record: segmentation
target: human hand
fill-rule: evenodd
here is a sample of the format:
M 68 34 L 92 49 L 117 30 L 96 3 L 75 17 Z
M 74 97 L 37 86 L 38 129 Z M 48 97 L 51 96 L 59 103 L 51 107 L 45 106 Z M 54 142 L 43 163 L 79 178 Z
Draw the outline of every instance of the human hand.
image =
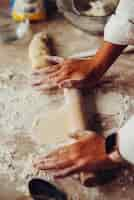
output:
M 94 70 L 92 59 L 88 60 L 90 59 L 81 60 L 83 59 L 66 59 L 68 60 L 58 57 L 53 57 L 49 56 L 48 59 L 50 62 L 54 63 L 54 65 L 43 69 L 37 69 L 33 72 L 34 78 L 33 84 L 32 85 L 39 90 L 46 92 L 47 90 L 51 90 L 53 88 L 60 88 L 64 87 L 68 88 L 73 87 L 79 88 L 84 87 L 92 87 L 96 82 L 95 78 L 93 74 Z
M 76 140 L 77 139 L 75 143 L 62 147 L 46 156 L 37 159 L 34 163 L 34 167 L 40 170 L 50 170 L 54 173 L 54 177 L 58 177 L 58 178 L 67 176 L 75 173 L 82 172 L 93 172 L 97 171 L 111 168 L 116 167 L 120 164 L 114 160 L 110 155 L 106 153 L 105 144 L 105 138 L 93 132 L 89 131 L 84 135 L 83 136 L 75 135 Z

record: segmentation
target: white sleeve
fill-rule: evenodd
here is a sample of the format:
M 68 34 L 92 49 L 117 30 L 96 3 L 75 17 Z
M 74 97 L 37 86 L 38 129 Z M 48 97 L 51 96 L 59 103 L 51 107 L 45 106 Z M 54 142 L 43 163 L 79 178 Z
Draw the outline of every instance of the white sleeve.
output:
M 125 45 L 129 44 L 129 37 L 130 29 L 131 29 L 133 25 L 133 29 L 134 27 L 134 0 L 120 0 L 119 4 L 116 10 L 116 13 L 112 15 L 105 27 L 104 34 L 104 40 L 112 43 L 121 45 Z
M 126 123 L 119 131 L 118 141 L 118 145 L 119 151 L 122 157 L 123 158 L 132 164 L 134 164 L 134 116 L 130 118 Z

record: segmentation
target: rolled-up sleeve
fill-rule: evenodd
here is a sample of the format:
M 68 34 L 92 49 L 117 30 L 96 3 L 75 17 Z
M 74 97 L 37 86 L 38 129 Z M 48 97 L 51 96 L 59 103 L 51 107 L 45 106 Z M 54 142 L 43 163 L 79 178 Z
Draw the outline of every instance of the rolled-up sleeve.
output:
M 134 37 L 134 0 L 120 0 L 119 4 L 116 10 L 115 14 L 112 15 L 105 27 L 104 34 L 104 40 L 115 44 L 123 45 L 127 45 L 130 43 L 134 43 L 134 38 L 131 37 Z
M 122 157 L 123 158 L 132 164 L 134 164 L 134 117 L 133 115 L 119 131 L 118 140 L 118 145 L 119 151 Z

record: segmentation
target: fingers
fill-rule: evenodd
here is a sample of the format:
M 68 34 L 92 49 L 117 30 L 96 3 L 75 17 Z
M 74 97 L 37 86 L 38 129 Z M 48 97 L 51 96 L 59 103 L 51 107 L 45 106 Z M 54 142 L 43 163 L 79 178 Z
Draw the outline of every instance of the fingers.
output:
M 68 79 L 68 76 L 63 74 L 61 75 L 60 76 L 55 78 L 54 80 L 56 84 L 57 84 L 59 88 L 64 88 L 66 87 L 61 87 L 61 83 L 65 80 Z M 71 83 L 71 79 L 69 82 Z
M 40 163 L 35 163 L 34 166 L 35 167 L 40 170 L 52 170 L 61 169 L 71 166 L 73 164 L 71 160 L 61 159 L 63 160 L 53 159 L 45 159 L 39 162 Z
M 46 58 L 45 56 L 46 60 L 52 63 L 52 66 L 46 67 L 45 67 L 42 69 L 35 69 L 33 73 L 34 75 L 47 74 L 57 72 L 57 70 L 60 70 L 64 64 L 65 59 L 60 57 L 54 56 L 46 56 Z
M 50 158 L 56 156 L 54 157 L 58 157 L 62 149 L 63 148 L 59 148 L 51 152 L 46 156 L 44 157 L 46 158 Z
M 79 140 L 85 138 L 85 137 L 93 134 L 97 134 L 95 132 L 91 131 L 78 131 L 74 133 L 72 133 L 68 136 L 74 139 Z
M 50 159 L 57 159 L 58 161 L 59 158 L 63 158 L 67 155 L 66 154 L 68 155 L 68 151 L 69 151 L 71 147 L 72 149 L 73 144 L 72 144 L 65 146 L 52 151 L 53 152 L 51 152 L 47 155 L 40 157 L 34 162 L 37 163 L 43 160 Z
M 53 66 L 41 68 L 42 69 L 35 69 L 33 73 L 33 75 L 38 76 L 36 75 L 47 74 L 57 72 L 57 69 L 58 71 L 61 67 L 61 65 L 57 65 L 63 62 L 64 60 L 65 59 L 60 57 L 54 56 L 47 56 L 45 57 L 46 59 L 47 60 L 53 64 Z
M 44 156 L 42 156 L 36 159 L 35 163 L 39 162 L 46 159 L 53 159 L 51 158 L 56 159 L 54 158 L 58 159 L 58 158 L 61 153 L 60 153 L 62 150 L 62 148 L 59 148 L 55 150 Z
M 45 84 L 38 86 L 34 86 L 38 92 L 50 93 L 54 92 L 58 90 L 58 86 L 56 85 L 46 85 Z
M 45 92 L 46 93 L 50 92 L 50 93 L 58 90 L 58 85 L 54 84 L 46 84 L 42 82 L 35 82 L 37 83 L 32 83 L 32 87 L 34 87 L 37 91 L 41 92 Z
M 63 65 L 59 64 L 52 67 L 47 67 L 46 69 L 42 69 L 34 71 L 33 76 L 37 79 L 42 77 L 43 79 L 44 77 L 43 84 L 47 84 L 48 83 L 53 86 L 54 85 L 59 88 L 70 88 L 74 87 L 77 88 L 81 88 L 83 84 L 83 79 L 84 77 L 80 74 L 73 72 L 73 68 L 70 67 L 70 68 L 63 63 Z M 39 83 L 33 85 L 34 87 L 37 86 L 42 85 L 42 82 L 39 81 Z M 43 90 L 45 91 L 49 89 L 50 88 L 44 88 L 43 86 Z M 54 57 L 54 59 L 58 59 L 56 58 Z M 54 88 L 55 90 L 55 87 Z M 42 91 L 42 88 L 41 89 Z
M 70 88 L 74 87 L 74 82 L 71 80 L 63 80 L 60 84 L 59 82 L 59 87 L 62 88 Z M 75 85 L 76 87 L 76 84 Z
M 67 79 L 68 80 L 64 80 L 59 83 L 59 87 L 62 88 L 70 88 L 74 87 L 75 88 L 80 88 L 78 89 L 82 88 L 83 84 L 81 80 L 77 80 Z
M 63 77 L 64 75 L 64 78 L 66 74 L 62 68 L 58 70 L 53 72 L 52 73 L 48 75 L 48 79 L 53 81 L 54 79 L 59 77 L 62 76 Z
M 53 66 L 52 66 L 40 69 L 35 69 L 32 74 L 35 76 L 45 75 L 50 74 L 56 72 L 58 72 L 56 71 L 61 69 L 61 66 L 59 65 L 55 65 Z
M 48 78 L 41 81 L 39 80 L 35 82 L 32 83 L 32 86 L 35 87 L 39 88 L 39 90 L 45 90 L 43 91 L 47 90 L 52 89 L 71 88 L 79 88 L 79 89 L 83 88 L 83 81 L 81 80 L 75 80 L 69 79 L 69 75 L 67 75 L 63 73 L 60 74 L 58 71 L 56 74 L 46 77 Z
M 47 71 L 45 70 L 41 70 L 33 73 L 33 77 L 36 81 L 40 79 L 43 79 L 43 82 L 45 82 L 48 83 L 46 82 L 53 83 L 58 83 L 58 82 L 63 80 L 67 78 L 68 78 L 66 73 L 65 73 L 63 69 L 59 68 L 57 67 L 59 66 L 55 66 L 54 69 L 47 69 Z
M 67 176 L 74 174 L 72 173 L 77 173 L 78 172 L 77 165 L 76 166 L 72 166 L 63 170 L 60 170 L 58 173 L 57 171 L 55 175 L 54 173 L 54 177 L 57 178 L 63 178 Z
M 55 80 L 57 83 L 63 81 L 61 80 L 65 80 L 69 78 L 70 76 L 71 78 L 71 71 L 72 73 L 71 68 L 70 70 L 67 66 L 66 68 L 66 65 L 63 65 L 59 70 L 55 71 L 48 75 L 48 79 L 51 80 L 55 79 Z
M 33 79 L 35 79 L 31 82 L 33 82 L 32 85 L 34 87 L 41 91 L 45 91 L 43 92 L 50 90 L 55 90 L 59 88 L 59 83 L 68 78 L 67 74 L 66 74 L 62 68 L 59 67 L 61 66 L 54 66 L 54 68 L 50 68 L 43 70 L 45 69 L 41 70 L 43 69 L 34 72 L 33 75 Z
M 64 76 L 64 74 L 59 75 L 61 76 L 55 77 L 54 77 L 50 79 L 49 78 L 44 80 L 37 80 L 34 82 L 33 80 L 32 87 L 34 87 L 39 91 L 44 91 L 55 90 L 63 88 L 73 88 L 71 87 L 77 88 L 81 88 L 83 84 L 82 83 L 81 81 L 73 80 L 70 79 L 66 80 L 64 80 L 68 77 Z
M 70 74 L 69 72 L 68 76 L 59 82 L 57 83 L 59 84 L 61 88 L 73 88 L 71 87 L 77 88 L 81 88 L 82 87 L 84 78 L 83 75 L 76 73 Z
M 50 62 L 55 63 L 53 64 L 58 64 L 62 63 L 65 59 L 61 57 L 55 56 L 46 56 L 46 59 Z
M 61 148 L 53 152 L 48 155 L 37 159 L 34 163 L 34 167 L 35 167 L 41 170 L 47 170 L 58 169 L 65 168 L 73 164 L 72 158 L 71 160 L 68 156 L 68 148 Z
M 47 76 L 47 80 L 45 81 L 49 81 L 52 85 L 54 83 L 59 86 L 60 83 L 65 80 L 69 78 L 69 76 L 64 70 L 60 70 L 54 73 L 52 73 L 52 74 Z
M 46 78 L 46 79 L 41 78 L 43 77 L 38 77 L 36 80 L 36 76 L 35 78 L 34 76 L 31 82 L 31 86 L 35 88 L 37 91 L 47 93 L 51 93 L 57 91 L 59 89 L 58 85 L 51 81 L 48 81 L 50 80 Z
M 57 83 L 57 84 L 62 82 L 63 81 L 68 79 L 69 77 L 69 73 L 70 75 L 71 71 L 68 67 L 64 66 L 64 62 L 63 65 L 55 65 L 51 67 L 47 67 L 46 69 L 42 69 L 36 70 L 33 72 L 33 76 L 36 78 L 41 77 L 41 76 L 50 81 L 53 82 Z
M 34 86 L 38 85 L 36 86 L 44 84 L 45 83 L 46 84 L 47 83 L 48 85 L 49 81 L 48 77 L 43 74 L 32 74 L 31 81 L 31 85 Z
M 84 162 L 80 162 L 76 164 L 66 168 L 67 169 L 62 169 L 56 172 L 56 174 L 54 174 L 54 177 L 57 178 L 63 178 L 70 175 L 77 173 L 81 171 L 83 167 L 83 164 L 86 162 L 82 163 Z

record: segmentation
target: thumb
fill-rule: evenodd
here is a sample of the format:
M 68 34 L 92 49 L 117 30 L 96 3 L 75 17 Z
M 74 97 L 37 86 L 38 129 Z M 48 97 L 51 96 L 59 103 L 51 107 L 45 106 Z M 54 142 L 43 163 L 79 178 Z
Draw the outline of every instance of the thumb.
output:
M 53 64 L 58 64 L 62 63 L 65 59 L 63 57 L 53 56 L 45 56 L 45 57 L 47 61 L 52 63 Z
M 75 80 L 70 79 L 62 81 L 59 85 L 60 88 L 76 88 L 81 89 L 83 85 L 82 81 L 80 80 Z

